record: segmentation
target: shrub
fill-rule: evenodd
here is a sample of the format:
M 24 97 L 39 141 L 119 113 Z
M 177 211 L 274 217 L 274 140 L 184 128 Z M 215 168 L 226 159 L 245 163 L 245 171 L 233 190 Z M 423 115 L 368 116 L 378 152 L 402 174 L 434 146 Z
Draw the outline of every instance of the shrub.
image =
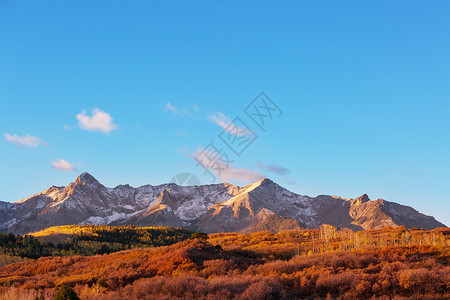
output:
M 64 285 L 59 288 L 58 292 L 55 297 L 54 300 L 80 300 L 75 292 L 70 286 Z

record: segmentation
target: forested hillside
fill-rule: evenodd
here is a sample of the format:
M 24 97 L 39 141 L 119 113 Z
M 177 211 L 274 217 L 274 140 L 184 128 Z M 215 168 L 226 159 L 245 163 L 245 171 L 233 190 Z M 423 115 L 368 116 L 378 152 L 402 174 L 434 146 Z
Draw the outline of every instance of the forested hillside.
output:
M 117 227 L 107 226 L 97 226 L 91 225 L 81 226 L 72 225 L 68 226 L 62 226 L 52 227 L 37 233 L 23 236 L 11 234 L 4 234 L 0 233 L 0 267 L 10 263 L 23 261 L 27 259 L 35 259 L 47 256 L 60 256 L 81 255 L 85 256 L 109 253 L 127 249 L 164 246 L 169 245 L 192 238 L 207 239 L 207 234 L 195 232 L 178 228 L 164 227 L 149 227 L 121 226 Z

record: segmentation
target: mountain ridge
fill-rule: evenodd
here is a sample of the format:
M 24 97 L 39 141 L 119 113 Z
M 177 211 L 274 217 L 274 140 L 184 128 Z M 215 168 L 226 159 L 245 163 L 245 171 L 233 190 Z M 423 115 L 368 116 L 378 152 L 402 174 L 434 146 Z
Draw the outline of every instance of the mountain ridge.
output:
M 218 232 L 247 232 L 263 228 L 269 228 L 275 232 L 279 226 L 314 228 L 326 223 L 341 228 L 349 228 L 355 230 L 401 226 L 431 229 L 446 226 L 432 217 L 422 214 L 410 207 L 381 199 L 371 200 L 367 194 L 353 199 L 346 199 L 336 196 L 321 195 L 314 197 L 296 194 L 284 188 L 267 178 L 255 182 L 244 187 L 224 183 L 194 186 L 180 186 L 174 183 L 161 184 L 156 186 L 146 185 L 135 188 L 127 184 L 108 189 L 89 173 L 83 172 L 75 181 L 66 186 L 52 186 L 44 191 L 12 203 L 0 202 L 0 232 L 27 233 L 40 230 L 50 226 L 63 225 L 94 224 L 152 226 L 172 226 L 211 233 Z

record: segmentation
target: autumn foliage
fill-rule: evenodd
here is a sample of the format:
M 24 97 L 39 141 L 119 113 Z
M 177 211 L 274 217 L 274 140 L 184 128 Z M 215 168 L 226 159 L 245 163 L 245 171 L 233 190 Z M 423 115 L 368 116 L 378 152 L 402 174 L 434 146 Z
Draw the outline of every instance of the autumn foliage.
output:
M 450 298 L 450 229 L 439 229 L 430 231 L 395 228 L 358 232 L 337 230 L 329 225 L 316 230 L 291 230 L 277 233 L 263 232 L 249 234 L 227 233 L 210 235 L 208 241 L 196 239 L 183 241 L 172 245 L 153 248 L 139 248 L 101 255 L 89 256 L 46 257 L 0 267 L 0 283 L 3 293 L 11 293 L 12 289 L 23 294 L 27 293 L 51 295 L 56 287 L 72 286 L 81 299 L 256 299 L 331 298 L 351 299 L 380 298 Z

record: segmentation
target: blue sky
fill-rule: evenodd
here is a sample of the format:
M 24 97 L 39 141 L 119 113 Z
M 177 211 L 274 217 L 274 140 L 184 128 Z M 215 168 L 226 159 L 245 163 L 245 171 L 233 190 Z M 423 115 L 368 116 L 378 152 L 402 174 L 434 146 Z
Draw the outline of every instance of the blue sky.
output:
M 222 176 L 231 183 L 246 184 L 264 175 L 295 192 L 308 195 L 329 194 L 352 198 L 366 193 L 373 199 L 381 198 L 411 206 L 450 225 L 450 125 L 450 17 L 450 4 L 446 1 L 399 1 L 395 2 L 365 1 L 322 2 L 300 1 L 176 2 L 172 1 L 142 2 L 97 1 L 93 3 L 50 1 L 30 2 L 0 1 L 0 155 L 0 201 L 15 201 L 43 190 L 52 185 L 66 185 L 84 171 L 88 171 L 108 187 L 128 182 L 132 186 L 165 183 L 178 173 L 187 172 L 195 174 L 203 184 L 211 183 L 211 179 L 194 160 L 211 141 L 234 161 Z M 224 125 L 239 116 L 258 137 L 238 158 L 219 138 Z M 267 122 L 265 133 L 245 114 L 244 110 L 262 90 L 284 111 Z

